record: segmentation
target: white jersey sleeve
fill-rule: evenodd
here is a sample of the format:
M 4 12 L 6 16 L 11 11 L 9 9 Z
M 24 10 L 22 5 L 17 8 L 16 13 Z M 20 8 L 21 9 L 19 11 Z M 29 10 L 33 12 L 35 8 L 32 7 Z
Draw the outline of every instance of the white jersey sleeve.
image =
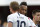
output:
M 36 26 L 34 22 L 28 17 L 29 20 L 32 26 Z
M 26 16 L 25 20 L 26 18 L 26 26 L 29 27 L 31 26 L 31 24 L 29 20 L 28 20 Z
M 13 20 L 14 16 L 13 18 L 10 14 L 7 18 L 7 22 L 14 22 L 14 18 Z

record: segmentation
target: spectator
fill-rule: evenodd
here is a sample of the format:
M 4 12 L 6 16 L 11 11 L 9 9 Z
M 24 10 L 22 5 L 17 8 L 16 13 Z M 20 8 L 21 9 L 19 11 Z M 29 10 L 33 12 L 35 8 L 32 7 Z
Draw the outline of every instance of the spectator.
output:
M 33 10 L 32 14 L 34 23 L 38 26 L 36 27 L 40 27 L 40 10 L 36 9 L 37 10 Z
M 7 27 L 7 22 L 6 21 L 3 23 L 3 27 Z

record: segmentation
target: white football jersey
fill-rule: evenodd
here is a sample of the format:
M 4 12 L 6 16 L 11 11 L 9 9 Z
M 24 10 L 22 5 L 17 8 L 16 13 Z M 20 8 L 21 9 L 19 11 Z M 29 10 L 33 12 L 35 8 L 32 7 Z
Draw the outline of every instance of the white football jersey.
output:
M 35 27 L 36 26 L 34 22 L 28 17 L 29 20 L 32 26 L 33 27 Z
M 19 12 L 15 12 L 17 13 L 11 14 L 7 17 L 7 22 L 12 22 L 13 23 L 13 27 L 27 27 L 31 26 L 31 24 L 27 17 L 23 15 L 18 13 Z

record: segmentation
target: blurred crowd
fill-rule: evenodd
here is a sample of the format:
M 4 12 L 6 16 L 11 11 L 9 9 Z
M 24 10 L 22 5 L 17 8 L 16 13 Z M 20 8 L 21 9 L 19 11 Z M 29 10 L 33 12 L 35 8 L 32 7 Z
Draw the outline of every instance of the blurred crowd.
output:
M 6 27 L 7 25 L 7 21 L 3 22 L 2 19 L 1 14 L 0 16 L 0 27 Z

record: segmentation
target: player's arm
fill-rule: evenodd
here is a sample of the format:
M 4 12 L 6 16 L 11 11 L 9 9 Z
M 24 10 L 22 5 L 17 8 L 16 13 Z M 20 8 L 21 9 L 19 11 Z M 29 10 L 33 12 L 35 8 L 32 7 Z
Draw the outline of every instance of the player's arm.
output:
M 7 26 L 8 27 L 13 27 L 13 20 L 12 16 L 10 17 L 9 15 L 7 18 L 7 23 L 8 21 Z
M 13 27 L 13 26 L 12 22 L 8 22 L 8 27 Z

